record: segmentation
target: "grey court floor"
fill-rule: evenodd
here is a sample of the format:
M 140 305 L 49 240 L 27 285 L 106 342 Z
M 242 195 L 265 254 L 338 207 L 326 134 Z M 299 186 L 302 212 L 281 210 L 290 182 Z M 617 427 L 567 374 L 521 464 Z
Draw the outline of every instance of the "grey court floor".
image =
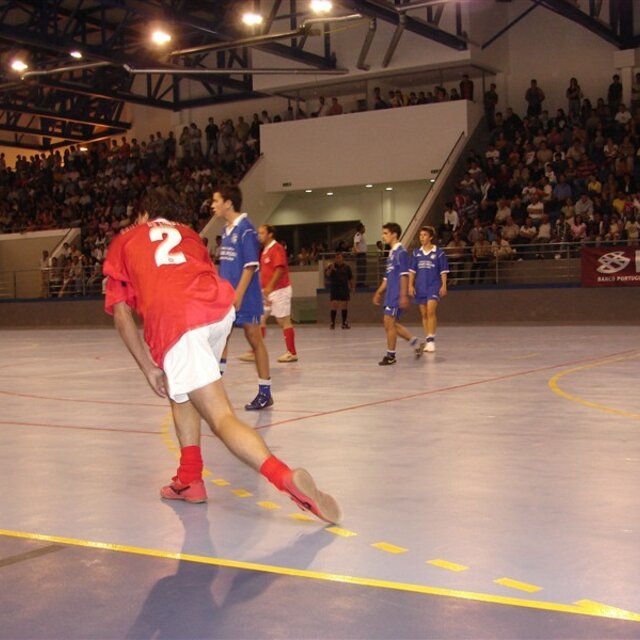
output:
M 272 365 L 275 406 L 267 412 L 246 414 L 241 407 L 256 394 L 254 366 L 232 361 L 224 380 L 235 407 L 289 465 L 309 467 L 320 484 L 339 498 L 346 516 L 339 527 L 327 527 L 305 515 L 254 472 L 240 464 L 209 433 L 203 442 L 209 503 L 202 505 L 164 503 L 157 493 L 175 471 L 177 448 L 167 404 L 153 395 L 112 329 L 0 331 L 0 638 L 640 638 L 640 412 L 637 375 L 640 353 L 640 327 L 517 326 L 513 327 L 440 327 L 437 352 L 417 360 L 403 343 L 396 367 L 378 367 L 384 344 L 381 327 L 355 327 L 350 331 L 305 326 L 298 329 L 299 363 Z M 279 333 L 271 328 L 267 340 L 273 361 L 284 349 Z M 240 334 L 233 334 L 232 353 L 246 350 Z

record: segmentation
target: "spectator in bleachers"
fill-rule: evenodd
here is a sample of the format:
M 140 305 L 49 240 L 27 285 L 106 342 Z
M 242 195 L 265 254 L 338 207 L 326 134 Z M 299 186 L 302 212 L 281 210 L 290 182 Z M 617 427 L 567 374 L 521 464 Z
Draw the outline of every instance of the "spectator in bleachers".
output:
M 341 115 L 343 112 L 343 108 L 336 97 L 331 97 L 331 104 L 328 110 L 327 115 Z
M 459 86 L 460 88 L 460 95 L 461 99 L 472 101 L 474 100 L 474 83 L 470 79 L 468 74 L 463 74 L 462 79 Z
M 580 116 L 580 109 L 583 96 L 581 89 L 576 78 L 572 77 L 566 91 L 566 95 L 568 102 L 568 114 L 571 121 L 577 121 Z
M 312 114 L 317 117 L 321 117 L 329 115 L 329 106 L 326 104 L 324 96 L 319 96 L 319 106 L 317 110 Z
M 492 254 L 492 249 L 491 245 L 486 239 L 484 231 L 479 231 L 478 238 L 473 244 L 471 253 L 472 255 L 472 265 L 470 279 L 470 284 L 482 284 L 485 280 L 486 273 Z
M 463 240 L 459 231 L 454 231 L 451 239 L 446 245 L 445 250 L 449 262 L 450 274 L 449 284 L 456 285 L 463 276 L 466 265 L 465 265 L 468 256 L 467 251 L 467 243 Z
M 623 85 L 620 81 L 620 75 L 614 74 L 611 83 L 608 88 L 607 101 L 610 114 L 614 115 L 617 113 L 622 100 Z
M 527 111 L 527 117 L 536 117 L 540 115 L 542 110 L 542 104 L 545 99 L 545 95 L 541 88 L 537 84 L 536 80 L 532 78 L 530 85 L 525 94 L 525 99 L 528 104 Z

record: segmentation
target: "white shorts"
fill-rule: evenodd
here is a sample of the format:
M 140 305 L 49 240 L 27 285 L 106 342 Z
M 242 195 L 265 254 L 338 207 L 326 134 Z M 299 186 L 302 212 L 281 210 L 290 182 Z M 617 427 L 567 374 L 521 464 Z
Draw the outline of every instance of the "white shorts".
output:
M 292 289 L 291 285 L 278 289 L 274 290 L 267 298 L 264 309 L 264 315 L 267 317 L 272 314 L 275 318 L 283 318 L 291 315 L 291 309 Z
M 182 335 L 176 344 L 166 353 L 163 364 L 164 371 L 168 382 L 169 395 L 176 403 L 183 403 L 189 400 L 188 393 L 221 379 L 219 362 L 223 352 L 235 318 L 235 311 L 233 307 L 224 318 L 220 321 L 191 330 Z

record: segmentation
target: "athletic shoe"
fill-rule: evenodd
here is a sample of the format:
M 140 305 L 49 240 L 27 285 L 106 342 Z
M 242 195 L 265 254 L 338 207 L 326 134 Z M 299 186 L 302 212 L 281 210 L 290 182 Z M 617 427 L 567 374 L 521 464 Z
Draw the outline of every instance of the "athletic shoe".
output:
M 331 323 L 330 325 L 330 329 L 333 330 L 335 330 L 335 323 Z
M 259 393 L 252 402 L 245 405 L 245 410 L 250 411 L 262 410 L 271 406 L 274 404 L 273 397 L 269 394 Z
M 347 323 L 343 323 L 342 325 L 342 329 L 345 330 L 345 329 L 349 329 L 351 328 L 349 324 Z
M 239 360 L 245 362 L 255 362 L 255 354 L 252 350 L 238 357 Z
M 337 502 L 331 495 L 321 492 L 317 487 L 310 473 L 304 469 L 299 468 L 291 471 L 284 477 L 283 482 L 285 491 L 289 494 L 291 498 L 302 510 L 309 511 L 322 520 L 331 524 L 338 524 L 342 518 L 341 508 Z
M 395 357 L 396 356 L 391 356 L 385 355 L 382 360 L 378 363 L 380 367 L 381 366 L 384 366 L 395 365 L 397 361 Z
M 435 352 L 436 348 L 435 347 L 435 342 L 433 341 L 427 341 L 424 347 L 424 351 L 427 352 Z
M 173 476 L 171 484 L 161 488 L 160 492 L 161 498 L 171 500 L 182 500 L 191 503 L 202 503 L 207 501 L 207 494 L 203 479 L 193 481 L 188 484 L 181 483 L 177 476 Z
M 277 358 L 277 362 L 284 363 L 297 362 L 298 358 L 297 354 L 292 354 L 291 352 L 287 351 L 286 353 Z
M 426 345 L 429 344 L 425 341 L 418 341 L 418 342 L 414 349 L 415 356 L 416 358 L 420 358 L 425 350 L 426 350 Z

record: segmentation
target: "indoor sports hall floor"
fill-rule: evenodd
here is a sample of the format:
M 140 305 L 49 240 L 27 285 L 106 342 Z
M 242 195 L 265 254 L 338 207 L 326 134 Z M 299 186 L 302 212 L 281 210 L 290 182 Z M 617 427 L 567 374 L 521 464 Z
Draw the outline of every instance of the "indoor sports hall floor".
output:
M 203 440 L 210 502 L 205 505 L 166 503 L 158 498 L 159 487 L 174 473 L 177 451 L 167 404 L 152 394 L 113 329 L 0 331 L 0 464 L 3 479 L 0 514 L 0 638 L 390 638 L 640 638 L 640 408 L 638 398 L 640 327 L 441 327 L 437 352 L 416 360 L 403 344 L 396 367 L 378 367 L 384 344 L 381 326 L 355 327 L 350 331 L 304 326 L 298 329 L 299 363 L 273 366 L 274 408 L 251 415 L 240 409 L 256 392 L 254 365 L 232 362 L 225 379 L 234 406 L 263 435 L 274 452 L 291 465 L 309 467 L 320 485 L 338 496 L 346 515 L 340 527 L 326 527 L 305 515 L 255 473 L 240 464 L 210 434 Z M 272 328 L 267 339 L 273 362 L 282 351 L 281 336 Z M 235 356 L 246 350 L 238 332 L 231 339 Z

